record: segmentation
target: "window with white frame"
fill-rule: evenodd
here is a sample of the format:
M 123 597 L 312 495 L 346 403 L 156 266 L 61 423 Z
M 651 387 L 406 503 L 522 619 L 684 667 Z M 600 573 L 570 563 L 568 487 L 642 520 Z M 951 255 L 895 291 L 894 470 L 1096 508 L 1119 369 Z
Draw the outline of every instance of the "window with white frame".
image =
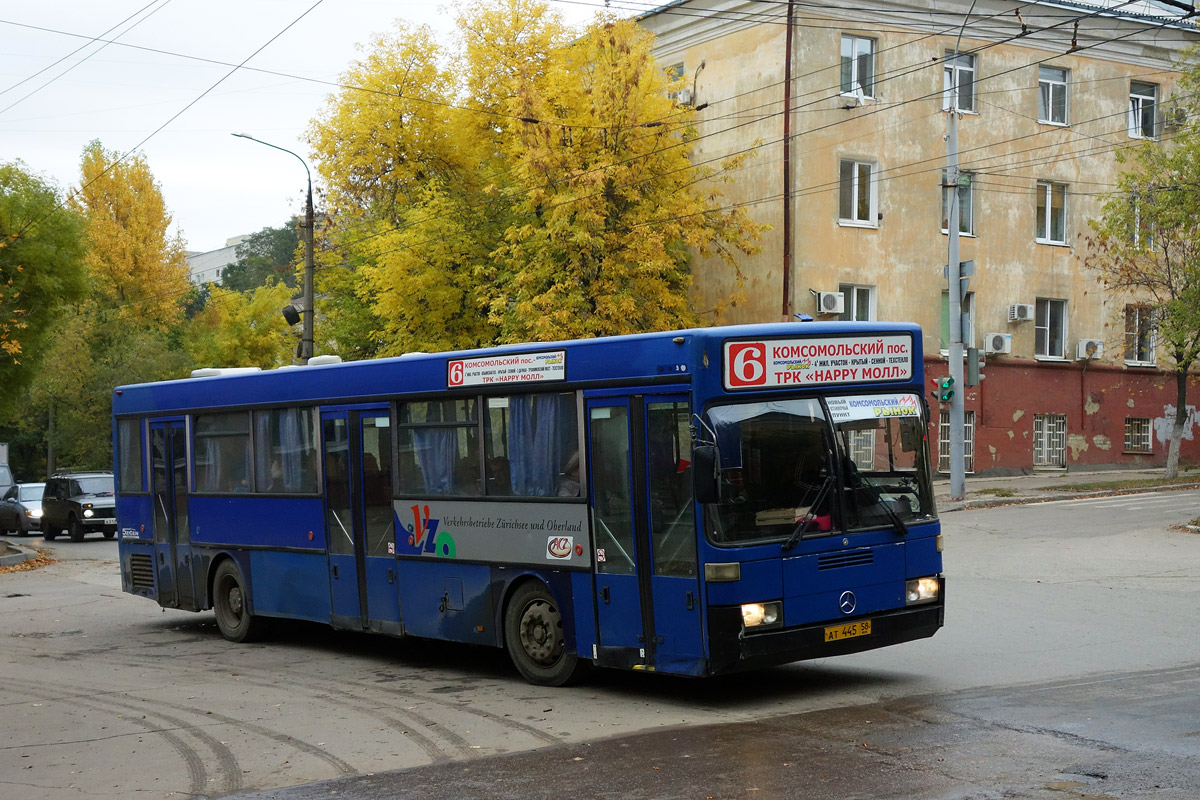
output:
M 974 176 L 971 172 L 960 171 L 957 186 L 959 213 L 959 233 L 974 235 L 973 196 Z M 956 188 L 948 184 L 948 171 L 942 170 L 942 208 L 941 229 L 943 233 L 948 233 L 949 228 L 950 202 Z
M 938 440 L 938 449 L 939 455 L 938 472 L 948 473 L 950 469 L 950 415 L 948 410 L 941 410 L 939 417 Z M 963 433 L 964 457 L 964 473 L 974 473 L 974 450 L 975 412 L 971 410 L 964 410 L 964 429 Z
M 839 220 L 844 223 L 875 226 L 877 221 L 876 200 L 876 171 L 874 163 L 842 159 L 840 163 L 839 176 Z
M 1061 468 L 1066 466 L 1065 454 L 1066 430 L 1066 415 L 1038 414 L 1034 416 L 1033 467 L 1052 467 Z
M 959 53 L 956 57 L 951 51 L 947 51 L 944 70 L 944 86 L 943 109 L 971 112 L 975 112 L 974 95 L 975 73 L 975 55 Z
M 1067 301 L 1062 299 L 1037 298 L 1035 312 L 1035 356 L 1050 358 L 1065 358 L 1065 345 L 1067 337 Z
M 839 316 L 839 320 L 850 321 L 870 321 L 875 319 L 874 307 L 875 293 L 875 287 L 851 284 L 839 284 L 839 290 L 844 296 L 844 310 Z
M 1153 138 L 1157 135 L 1156 126 L 1157 100 L 1158 88 L 1155 84 L 1135 81 L 1131 81 L 1129 101 L 1128 130 L 1130 136 L 1136 138 Z
M 1049 244 L 1066 244 L 1065 222 L 1066 218 L 1065 209 L 1066 185 L 1042 181 L 1036 183 L 1036 211 L 1037 215 L 1035 237 L 1037 242 Z
M 1062 68 L 1039 66 L 1038 122 L 1066 125 L 1068 121 L 1068 81 L 1069 71 Z
M 1148 453 L 1152 451 L 1151 419 L 1147 418 L 1125 418 L 1125 435 L 1124 450 L 1128 452 L 1143 452 Z
M 1144 198 L 1139 192 L 1134 191 L 1129 198 L 1133 213 L 1132 228 L 1132 241 L 1137 248 L 1153 248 L 1154 238 L 1152 226 L 1143 215 L 1143 204 L 1153 204 L 1153 194 L 1147 194 Z
M 1156 364 L 1157 309 L 1152 306 L 1141 304 L 1132 304 L 1125 307 L 1125 363 L 1133 365 L 1146 365 L 1151 366 Z
M 874 97 L 874 83 L 875 67 L 874 63 L 875 47 L 875 40 L 868 38 L 851 35 L 842 35 L 841 42 L 840 81 L 842 94 L 869 98 Z
M 962 333 L 962 340 L 965 347 L 975 346 L 975 311 L 974 292 L 968 292 L 961 298 L 960 307 L 964 329 Z M 942 306 L 940 349 L 944 353 L 948 352 L 950 343 L 950 311 L 949 290 L 941 290 L 941 308 Z

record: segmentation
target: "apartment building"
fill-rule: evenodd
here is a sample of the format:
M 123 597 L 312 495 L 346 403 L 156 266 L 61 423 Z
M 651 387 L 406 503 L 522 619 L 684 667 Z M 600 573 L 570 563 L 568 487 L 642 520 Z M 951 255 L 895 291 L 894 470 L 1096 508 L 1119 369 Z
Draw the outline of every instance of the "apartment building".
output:
M 1155 339 L 1154 313 L 1138 297 L 1109 294 L 1085 264 L 1090 226 L 1116 182 L 1119 149 L 1175 134 L 1184 117 L 1174 103 L 1180 53 L 1200 37 L 1178 8 L 1152 0 L 1132 2 L 864 2 L 846 5 L 730 0 L 680 0 L 647 13 L 639 22 L 657 36 L 657 56 L 686 80 L 681 99 L 697 109 L 696 163 L 716 164 L 730 153 L 755 152 L 727 187 L 727 200 L 746 204 L 756 219 L 772 225 L 759 255 L 741 260 L 747 295 L 722 321 L 772 321 L 804 314 L 819 318 L 912 320 L 923 326 L 929 375 L 946 375 L 949 301 L 945 273 L 951 192 L 945 185 L 947 116 L 956 112 L 959 163 L 960 259 L 974 264 L 963 302 L 965 341 L 986 352 L 986 381 L 965 390 L 967 471 L 992 474 L 1091 465 L 1152 465 L 1164 463 L 1176 396 L 1172 366 Z M 696 258 L 697 304 L 711 308 L 734 292 L 735 276 L 718 259 Z M 1185 435 L 1182 462 L 1200 463 L 1200 415 L 1193 413 Z M 933 431 L 948 469 L 948 414 Z M 1190 397 L 1200 397 L 1200 382 L 1193 379 Z

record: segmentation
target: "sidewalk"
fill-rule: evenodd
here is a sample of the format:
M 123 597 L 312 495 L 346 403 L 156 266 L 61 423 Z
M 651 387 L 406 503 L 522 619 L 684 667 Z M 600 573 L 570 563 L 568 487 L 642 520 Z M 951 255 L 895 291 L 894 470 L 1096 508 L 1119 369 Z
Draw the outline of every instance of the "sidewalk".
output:
M 1116 488 L 1123 481 L 1163 479 L 1164 475 L 1163 467 L 1145 469 L 1072 470 L 1067 472 L 1038 472 L 1027 475 L 1000 477 L 979 477 L 968 475 L 965 481 L 965 498 L 957 501 L 951 500 L 949 477 L 937 477 L 934 482 L 935 501 L 939 512 L 949 512 L 963 509 L 1104 495 L 1158 491 L 1162 489 L 1200 488 L 1200 472 L 1180 470 L 1180 479 L 1193 478 L 1167 487 L 1152 487 L 1129 489 Z M 1113 487 L 1087 491 L 1065 488 L 1077 484 L 1099 484 L 1112 483 Z

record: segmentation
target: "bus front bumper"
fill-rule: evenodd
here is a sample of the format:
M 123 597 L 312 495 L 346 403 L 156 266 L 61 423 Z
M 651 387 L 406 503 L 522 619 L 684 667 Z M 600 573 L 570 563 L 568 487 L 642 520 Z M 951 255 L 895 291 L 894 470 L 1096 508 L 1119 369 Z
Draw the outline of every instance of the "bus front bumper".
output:
M 944 624 L 944 584 L 938 602 L 859 617 L 833 620 L 817 624 L 748 634 L 743 633 L 740 608 L 712 609 L 710 613 L 710 674 L 734 672 L 803 660 L 849 654 L 933 636 Z M 835 641 L 826 641 L 826 629 L 868 619 L 871 621 L 871 633 Z

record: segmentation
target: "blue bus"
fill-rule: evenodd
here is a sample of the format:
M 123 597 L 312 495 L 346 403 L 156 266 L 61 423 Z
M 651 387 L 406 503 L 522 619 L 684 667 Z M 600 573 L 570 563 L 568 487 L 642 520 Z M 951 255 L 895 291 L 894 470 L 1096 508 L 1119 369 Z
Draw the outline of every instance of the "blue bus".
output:
M 334 356 L 275 370 L 199 370 L 189 379 L 115 388 L 113 424 L 122 589 L 170 608 L 213 612 L 222 636 L 238 642 L 259 638 L 272 617 L 319 621 L 335 628 L 503 647 L 525 680 L 561 686 L 587 665 L 704 676 L 876 648 L 931 636 L 944 624 L 942 538 L 933 500 L 920 328 L 894 323 L 783 323 L 665 332 L 341 363 Z

